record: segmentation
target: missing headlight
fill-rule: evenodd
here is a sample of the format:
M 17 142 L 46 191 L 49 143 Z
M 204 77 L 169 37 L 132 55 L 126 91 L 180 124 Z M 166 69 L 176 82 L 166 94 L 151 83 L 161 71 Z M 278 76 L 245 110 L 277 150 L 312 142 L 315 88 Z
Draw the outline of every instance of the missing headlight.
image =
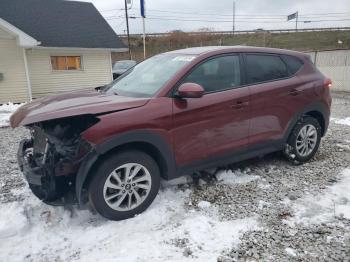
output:
M 91 145 L 79 136 L 82 132 L 98 122 L 99 120 L 91 115 L 84 115 L 84 116 L 64 118 L 47 121 L 34 124 L 28 127 L 31 131 L 31 139 L 23 143 L 19 150 L 19 162 L 22 167 L 32 190 L 39 198 L 45 201 L 53 201 L 63 196 L 66 192 L 70 190 L 75 183 L 75 175 L 82 161 L 86 155 L 91 149 Z

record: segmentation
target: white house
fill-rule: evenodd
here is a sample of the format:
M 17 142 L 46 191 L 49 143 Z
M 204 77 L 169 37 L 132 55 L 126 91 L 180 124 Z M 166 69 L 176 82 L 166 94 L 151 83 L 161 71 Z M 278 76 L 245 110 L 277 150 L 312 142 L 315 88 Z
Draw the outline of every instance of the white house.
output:
M 92 3 L 74 1 L 54 0 L 0 0 L 0 104 L 10 102 L 23 102 L 45 95 L 78 89 L 100 86 L 112 81 L 111 64 L 111 52 L 124 52 L 128 50 Z

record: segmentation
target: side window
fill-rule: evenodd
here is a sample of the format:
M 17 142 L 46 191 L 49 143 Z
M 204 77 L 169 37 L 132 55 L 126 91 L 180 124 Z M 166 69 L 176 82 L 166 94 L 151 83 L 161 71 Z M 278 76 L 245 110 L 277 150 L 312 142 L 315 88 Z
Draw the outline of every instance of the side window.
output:
M 287 55 L 283 55 L 282 57 L 283 61 L 287 64 L 290 74 L 290 75 L 294 75 L 303 65 L 303 62 L 299 59 L 295 57 Z
M 287 68 L 285 64 L 279 56 L 273 55 L 248 54 L 247 54 L 246 57 L 247 80 L 249 84 L 262 82 L 274 80 L 284 78 L 289 76 Z
M 199 84 L 204 88 L 206 93 L 215 92 L 228 89 L 237 87 L 241 84 L 240 69 L 239 56 L 235 55 L 229 56 L 223 56 L 211 59 L 201 64 L 194 69 L 184 80 L 184 82 L 191 82 Z

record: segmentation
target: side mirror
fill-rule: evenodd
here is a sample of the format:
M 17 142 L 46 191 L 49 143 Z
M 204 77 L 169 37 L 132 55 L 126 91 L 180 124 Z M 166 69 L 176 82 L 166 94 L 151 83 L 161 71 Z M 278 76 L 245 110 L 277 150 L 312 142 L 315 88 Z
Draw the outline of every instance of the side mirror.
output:
M 201 85 L 194 83 L 183 83 L 178 89 L 178 97 L 185 98 L 199 98 L 203 96 L 204 94 L 204 89 Z

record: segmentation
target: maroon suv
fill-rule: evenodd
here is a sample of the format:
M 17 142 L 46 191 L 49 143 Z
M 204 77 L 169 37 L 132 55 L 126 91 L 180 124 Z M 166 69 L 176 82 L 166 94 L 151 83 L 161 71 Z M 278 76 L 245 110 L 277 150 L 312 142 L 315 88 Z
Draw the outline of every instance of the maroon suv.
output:
M 318 149 L 321 137 L 326 133 L 329 121 L 331 101 L 330 90 L 331 82 L 316 69 L 308 55 L 298 52 L 275 49 L 248 47 L 201 47 L 175 51 L 157 55 L 135 66 L 109 85 L 94 89 L 83 90 L 36 100 L 21 107 L 11 117 L 11 127 L 25 126 L 31 130 L 31 138 L 21 141 L 18 153 L 18 162 L 34 194 L 45 202 L 51 204 L 73 200 L 81 205 L 90 202 L 97 212 L 108 219 L 117 220 L 129 218 L 143 211 L 151 204 L 158 192 L 161 178 L 172 179 L 187 173 L 233 162 L 276 151 L 283 151 L 291 161 L 301 163 L 310 160 Z

